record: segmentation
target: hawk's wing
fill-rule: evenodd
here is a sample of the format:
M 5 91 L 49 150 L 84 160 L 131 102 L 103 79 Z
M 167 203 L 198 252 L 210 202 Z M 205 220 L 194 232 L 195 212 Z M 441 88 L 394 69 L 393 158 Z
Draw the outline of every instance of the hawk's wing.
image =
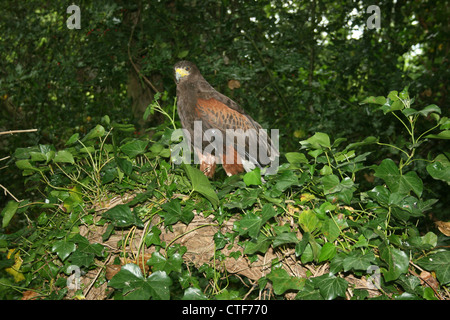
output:
M 197 100 L 195 108 L 195 118 L 201 120 L 203 131 L 206 136 L 215 136 L 215 130 L 220 131 L 223 140 L 215 142 L 223 146 L 216 145 L 216 151 L 223 150 L 223 163 L 227 165 L 235 164 L 237 159 L 238 164 L 249 162 L 255 166 L 263 166 L 268 164 L 268 159 L 272 160 L 278 155 L 278 151 L 273 147 L 270 139 L 265 130 L 247 114 L 243 110 L 240 106 L 230 99 L 220 94 L 216 91 L 218 98 L 212 97 L 205 99 L 200 96 Z M 230 105 L 227 100 L 222 102 L 223 97 L 232 102 Z

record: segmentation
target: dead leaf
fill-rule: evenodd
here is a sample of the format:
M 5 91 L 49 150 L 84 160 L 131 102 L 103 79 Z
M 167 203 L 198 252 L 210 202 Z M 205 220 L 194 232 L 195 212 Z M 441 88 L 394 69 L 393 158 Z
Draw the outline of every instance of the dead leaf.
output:
M 440 289 L 439 288 L 439 284 L 435 277 L 429 272 L 427 271 L 422 271 L 420 274 L 420 279 L 432 288 L 436 290 Z
M 450 222 L 439 221 L 435 221 L 435 223 L 438 228 L 444 235 L 449 236 L 450 236 Z
M 228 86 L 230 90 L 233 90 L 241 87 L 241 84 L 239 80 L 229 80 L 228 82 Z
M 24 275 L 19 271 L 23 261 L 20 256 L 20 255 L 19 251 L 17 251 L 14 256 L 14 260 L 15 262 L 13 266 L 9 268 L 6 268 L 5 271 L 13 276 L 15 282 L 19 282 L 25 279 Z M 10 249 L 7 255 L 7 259 L 10 259 L 12 254 L 15 250 L 16 249 Z
M 28 291 L 24 291 L 21 300 L 34 300 L 38 299 L 35 297 L 39 296 L 39 293 L 35 292 L 36 291 L 26 290 Z
M 364 177 L 369 183 L 373 183 L 375 178 L 374 174 L 372 173 L 368 174 L 364 173 Z
M 117 265 L 111 264 L 106 266 L 106 271 L 105 276 L 107 280 L 111 280 L 113 276 L 119 272 L 121 268 L 121 265 Z
M 151 258 L 151 254 L 143 254 L 143 255 L 138 256 L 136 260 L 127 258 L 122 258 L 120 259 L 122 264 L 124 265 L 130 263 L 131 263 L 135 264 L 139 266 L 142 272 L 148 274 L 149 272 L 149 266 L 145 263 Z

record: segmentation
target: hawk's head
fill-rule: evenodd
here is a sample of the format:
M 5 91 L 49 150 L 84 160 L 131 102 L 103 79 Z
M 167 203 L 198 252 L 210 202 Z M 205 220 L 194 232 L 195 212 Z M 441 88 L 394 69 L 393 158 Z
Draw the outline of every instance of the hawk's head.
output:
M 187 61 L 183 60 L 185 61 L 180 61 L 176 63 L 174 67 L 175 77 L 176 83 L 178 84 L 189 79 L 194 78 L 192 77 L 200 72 L 194 63 Z

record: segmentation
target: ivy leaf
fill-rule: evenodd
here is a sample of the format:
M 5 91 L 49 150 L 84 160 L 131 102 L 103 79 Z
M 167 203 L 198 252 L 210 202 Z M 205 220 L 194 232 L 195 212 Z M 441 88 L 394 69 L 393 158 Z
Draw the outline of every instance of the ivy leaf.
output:
M 368 196 L 375 200 L 380 204 L 382 204 L 386 205 L 389 203 L 390 193 L 389 189 L 388 189 L 383 186 L 376 186 L 371 190 L 367 192 Z
M 89 132 L 82 140 L 82 142 L 96 138 L 104 136 L 106 131 L 105 132 L 105 128 L 101 125 L 99 124 Z
M 416 110 L 412 108 L 407 108 L 403 110 L 402 111 L 403 114 L 408 117 L 411 116 L 418 114 L 422 115 L 426 117 L 431 113 L 434 113 L 441 114 L 441 110 L 437 105 L 433 104 L 432 104 L 419 111 Z
M 74 160 L 73 156 L 69 151 L 65 150 L 61 150 L 60 152 L 59 150 L 53 160 L 55 162 L 62 162 L 74 164 Z
M 299 222 L 303 230 L 310 233 L 320 226 L 320 220 L 317 218 L 316 213 L 311 210 L 304 210 L 300 215 Z
M 308 279 L 307 278 L 304 288 L 296 295 L 295 299 L 302 300 L 323 300 L 323 298 L 320 293 L 318 289 L 315 288 L 313 283 L 312 280 Z
M 253 213 L 248 213 L 240 220 L 239 227 L 239 235 L 243 235 L 247 234 L 252 238 L 256 238 L 258 235 L 261 227 L 263 223 L 262 222 L 262 218 L 259 216 Z
M 119 272 L 110 280 L 109 285 L 114 288 L 123 290 L 124 298 L 128 300 L 147 300 L 151 297 L 150 289 L 140 269 L 137 265 L 129 263 L 123 266 Z
M 207 300 L 207 298 L 201 290 L 197 288 L 189 287 L 184 292 L 184 296 L 183 294 L 182 300 Z
M 124 158 L 116 157 L 115 160 L 118 166 L 121 170 L 124 173 L 129 176 L 132 172 L 132 163 L 128 160 Z
M 448 159 L 444 154 L 440 154 L 435 158 L 433 163 L 427 165 L 426 169 L 429 174 L 435 179 L 440 180 L 447 182 L 447 184 L 450 184 L 450 163 Z
M 262 222 L 263 224 L 273 217 L 276 216 L 277 213 L 271 204 L 265 204 L 262 209 L 261 213 L 262 217 Z
M 147 279 L 149 285 L 151 290 L 151 295 L 154 299 L 161 300 L 168 300 L 170 297 L 170 293 L 169 288 L 172 283 L 171 278 L 163 271 L 156 271 L 151 274 Z
M 120 147 L 120 150 L 128 156 L 128 157 L 133 158 L 140 154 L 146 153 L 145 152 L 146 148 L 148 144 L 148 141 L 134 140 L 133 140 Z
M 415 171 L 410 171 L 400 177 L 398 192 L 402 193 L 406 193 L 410 191 L 411 190 L 420 198 L 423 190 L 423 183 Z
M 366 137 L 363 141 L 359 142 L 352 143 L 348 144 L 345 150 L 349 150 L 357 148 L 361 146 L 363 146 L 376 143 L 379 141 L 379 138 L 372 136 L 368 136 L 370 137 Z
M 295 253 L 297 257 L 303 254 L 307 245 L 309 242 L 310 237 L 310 233 L 309 232 L 305 232 L 303 235 L 302 239 L 296 245 L 295 249 Z
M 16 282 L 20 282 L 24 280 L 25 280 L 24 274 L 21 272 L 21 268 L 23 261 L 23 260 L 20 256 L 20 252 L 15 250 L 16 249 L 9 249 L 7 254 L 6 257 L 7 261 L 3 260 L 2 263 L 3 267 L 6 267 L 5 271 L 14 277 L 14 281 Z M 14 252 L 14 256 L 12 256 L 13 254 Z
M 330 272 L 334 274 L 335 274 L 342 271 L 343 269 L 343 262 L 346 256 L 344 253 L 340 253 L 336 255 L 335 256 L 330 263 Z
M 306 246 L 301 256 L 301 262 L 304 264 L 316 260 L 318 257 L 321 249 L 321 245 L 320 245 L 315 241 L 313 237 L 310 237 L 309 242 Z M 296 248 L 297 250 L 297 245 Z
M 292 232 L 284 232 L 279 235 L 276 236 L 273 242 L 273 247 L 278 247 L 278 246 L 290 243 L 295 243 L 296 245 L 299 241 L 297 237 L 296 233 Z
M 312 280 L 315 286 L 319 288 L 320 293 L 324 299 L 329 300 L 335 299 L 337 297 L 345 297 L 345 293 L 348 286 L 348 282 L 343 278 L 337 277 L 330 273 L 317 277 L 313 278 Z
M 133 124 L 126 124 L 118 123 L 114 121 L 111 123 L 111 127 L 113 127 L 115 131 L 116 130 L 123 132 L 128 132 L 126 133 L 134 132 L 136 129 Z
M 417 264 L 427 270 L 435 272 L 437 277 L 441 284 L 441 285 L 445 285 L 450 282 L 450 251 L 443 251 L 433 254 L 429 255 L 418 260 Z
M 325 194 L 329 194 L 337 192 L 341 190 L 339 178 L 335 175 L 328 175 L 321 178 L 321 181 L 323 185 L 324 192 Z
M 335 256 L 336 252 L 336 247 L 333 243 L 329 242 L 328 242 L 324 244 L 321 250 L 318 258 L 318 262 L 321 262 L 325 261 L 330 260 Z
M 164 257 L 161 253 L 157 252 L 154 252 L 151 257 L 147 262 L 148 265 L 153 266 L 153 271 L 157 270 L 161 271 L 165 271 L 168 275 L 171 271 L 180 272 L 181 272 L 181 268 L 183 261 L 181 256 L 179 253 L 175 253 L 168 258 Z
M 179 199 L 174 199 L 169 202 L 163 204 L 162 207 L 166 214 L 160 214 L 165 218 L 164 222 L 166 226 L 174 224 L 179 221 L 181 221 L 186 224 L 188 224 L 193 220 L 194 214 L 190 206 L 187 206 L 182 209 Z
M 324 235 L 328 240 L 330 242 L 334 242 L 338 237 L 340 233 L 340 229 L 338 225 L 331 218 L 327 218 L 323 224 L 321 228 L 321 230 Z
M 401 274 L 405 274 L 407 272 L 409 264 L 409 259 L 405 252 L 404 252 L 385 243 L 384 243 L 379 246 L 380 252 L 380 258 L 388 264 L 388 269 L 384 272 L 384 277 L 386 281 L 396 280 Z
M 390 91 L 387 97 L 391 100 L 394 101 L 395 101 L 399 100 L 398 93 L 398 91 L 394 90 L 392 91 Z
M 311 147 L 315 149 L 319 149 L 320 150 L 324 148 L 330 148 L 331 145 L 329 136 L 325 133 L 320 132 L 316 132 L 314 135 L 306 140 L 300 142 L 303 146 L 307 147 Z
M 28 159 L 23 159 L 25 160 L 19 160 L 15 162 L 16 165 L 19 169 L 24 170 L 30 170 L 34 171 L 41 172 L 41 169 L 34 167 L 33 166 Z M 25 173 L 24 174 L 25 176 Z
M 123 290 L 125 299 L 130 300 L 147 300 L 151 298 L 158 300 L 168 300 L 170 296 L 169 286 L 173 283 L 171 279 L 164 271 L 158 271 L 154 272 L 147 278 L 144 277 L 140 269 L 137 265 L 129 263 L 123 266 L 119 272 L 110 280 L 109 285 L 112 287 Z
M 153 226 L 150 232 L 147 233 L 145 239 L 145 243 L 147 246 L 148 247 L 151 245 L 161 245 L 160 234 L 161 234 L 161 230 L 155 226 Z
M 276 186 L 275 184 L 275 189 L 282 191 L 286 190 L 289 187 L 293 185 L 298 185 L 298 178 L 294 172 L 290 170 L 286 171 L 285 171 L 278 176 Z
M 217 250 L 219 250 L 223 249 L 228 242 L 227 238 L 219 231 L 216 233 L 215 233 L 213 237 L 216 249 Z
M 244 209 L 251 206 L 256 202 L 257 202 L 261 192 L 261 189 L 257 188 L 259 189 L 252 189 L 248 190 L 244 189 L 238 189 L 234 194 L 232 199 L 236 201 L 230 201 L 223 204 L 227 208 L 238 208 L 243 210 Z
M 298 290 L 302 289 L 305 283 L 305 279 L 292 276 L 289 275 L 283 268 L 278 268 L 271 271 L 266 277 L 272 282 L 275 294 L 278 295 L 284 294 L 283 293 L 288 290 Z
M 244 181 L 247 186 L 256 185 L 261 185 L 262 183 L 261 179 L 260 168 L 259 169 L 258 167 L 253 170 L 246 173 L 243 178 Z
M 425 137 L 425 138 L 440 139 L 444 139 L 449 140 L 450 138 L 450 130 L 444 130 L 436 134 L 430 134 L 426 136 Z
M 390 159 L 384 159 L 381 163 L 376 169 L 375 167 L 375 176 L 376 176 L 384 180 L 391 190 L 393 191 L 393 186 L 397 184 L 400 176 L 400 173 L 398 168 L 396 164 Z
M 437 105 L 433 104 L 431 104 L 419 111 L 420 114 L 426 117 L 430 114 L 428 113 L 436 113 L 441 114 L 441 110 Z
M 385 104 L 381 107 L 380 106 L 380 110 L 382 110 L 384 114 L 386 114 L 393 111 L 400 110 L 404 109 L 404 106 L 401 100 L 396 100 L 392 102 L 392 101 L 388 99 Z
M 45 161 L 46 164 L 55 157 L 55 150 L 54 146 L 46 145 L 39 145 L 39 152 L 30 151 L 31 160 L 34 161 Z
M 155 156 L 160 154 L 163 149 L 164 149 L 164 145 L 160 143 L 154 143 L 150 148 L 150 152 L 154 154 Z
M 390 159 L 384 159 L 380 165 L 375 168 L 375 176 L 380 178 L 384 180 L 387 185 L 392 192 L 397 192 L 401 194 L 408 194 L 408 192 L 412 190 L 419 197 L 421 196 L 423 189 L 423 182 L 418 176 L 416 172 L 412 171 L 405 174 L 401 174 L 396 164 Z
M 288 162 L 293 165 L 305 163 L 308 163 L 308 161 L 306 157 L 303 153 L 295 152 L 288 152 L 290 153 L 286 153 L 285 156 Z
M 198 192 L 207 198 L 212 204 L 214 208 L 218 208 L 219 200 L 207 177 L 198 169 L 194 168 L 187 164 L 183 164 L 183 167 L 187 174 L 191 182 L 194 191 Z
M 10 200 L 2 211 L 1 214 L 2 217 L 3 215 L 2 224 L 2 228 L 6 228 L 11 220 L 15 214 L 18 208 L 19 204 L 20 203 L 12 200 Z
M 348 255 L 344 258 L 343 263 L 344 271 L 346 272 L 350 270 L 367 270 L 375 261 L 375 257 L 373 253 L 371 252 L 364 254 L 360 251 L 358 250 L 354 250 L 356 251 L 353 251 Z
M 76 133 L 74 134 L 69 138 L 65 144 L 65 146 L 68 146 L 76 142 L 79 138 L 79 133 Z
M 365 98 L 361 103 L 361 104 L 374 103 L 372 104 L 384 105 L 386 102 L 386 98 L 384 96 L 380 96 L 374 97 L 376 96 L 372 96 Z
M 127 204 L 121 204 L 121 205 L 117 205 L 104 213 L 104 217 L 112 221 L 113 224 L 117 227 L 126 227 L 134 225 L 141 228 L 145 226 L 142 221 L 133 210 L 133 213 Z
M 180 53 L 178 53 L 177 57 L 180 59 L 182 59 L 186 57 L 189 53 L 189 50 L 185 50 L 181 51 Z
M 83 236 L 79 234 L 77 234 L 71 238 L 71 242 L 72 241 L 76 243 L 78 247 L 77 251 L 88 253 L 92 254 L 96 256 L 100 256 L 103 253 L 104 247 L 102 244 L 98 243 L 93 243 L 89 242 L 89 240 Z
M 255 240 L 245 242 L 244 254 L 253 254 L 257 252 L 266 253 L 266 252 L 272 243 L 273 239 L 270 237 L 266 237 L 264 234 L 260 233 L 256 241 L 253 241 Z
M 56 252 L 56 253 L 60 258 L 63 261 L 73 252 L 76 250 L 76 246 L 74 242 L 65 240 L 61 240 L 56 242 L 55 242 L 52 247 L 52 252 Z
M 69 261 L 73 264 L 81 267 L 82 266 L 88 267 L 95 262 L 94 261 L 95 255 L 91 253 L 87 252 L 84 252 L 78 249 L 70 256 Z

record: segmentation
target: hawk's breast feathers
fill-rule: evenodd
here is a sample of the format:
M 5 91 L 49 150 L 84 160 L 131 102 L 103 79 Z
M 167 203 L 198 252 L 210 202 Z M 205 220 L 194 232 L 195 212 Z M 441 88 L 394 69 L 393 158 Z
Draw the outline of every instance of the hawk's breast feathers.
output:
M 203 77 L 198 69 L 193 63 L 186 61 L 180 61 L 174 67 L 177 86 L 177 104 L 178 112 L 183 128 L 194 138 L 195 121 L 200 121 L 202 133 L 208 132 L 216 137 L 210 141 L 203 141 L 199 144 L 204 150 L 195 150 L 200 160 L 200 168 L 207 176 L 213 177 L 217 162 L 222 163 L 224 169 L 228 175 L 233 175 L 258 166 L 268 165 L 261 162 L 261 155 L 265 154 L 272 160 L 279 155 L 278 150 L 273 145 L 266 131 L 243 110 L 237 103 L 214 89 Z M 215 143 L 215 155 L 204 151 L 206 146 Z M 219 140 L 217 134 L 221 135 Z M 191 143 L 195 145 L 191 139 Z

